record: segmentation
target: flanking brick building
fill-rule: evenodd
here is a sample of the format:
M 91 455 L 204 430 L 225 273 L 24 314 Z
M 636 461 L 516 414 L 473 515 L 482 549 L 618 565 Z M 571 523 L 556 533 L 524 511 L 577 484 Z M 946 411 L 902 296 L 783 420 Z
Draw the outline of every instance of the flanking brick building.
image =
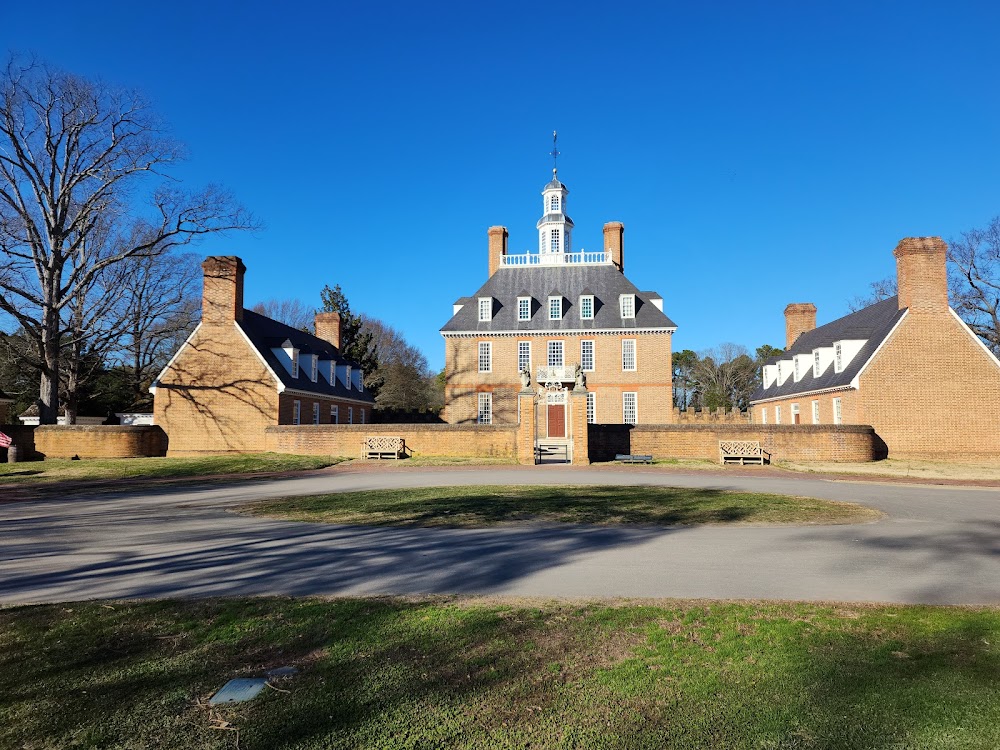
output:
M 671 383 L 671 339 L 676 326 L 664 312 L 660 294 L 640 290 L 623 273 L 623 224 L 614 221 L 604 226 L 604 248 L 598 252 L 575 251 L 572 244 L 573 222 L 566 212 L 567 187 L 555 177 L 542 190 L 543 214 L 538 223 L 538 252 L 508 254 L 508 229 L 497 226 L 488 229 L 488 279 L 473 295 L 456 300 L 451 318 L 441 330 L 446 346 L 445 420 L 450 423 L 512 424 L 519 423 L 519 393 L 533 392 L 538 410 L 538 439 L 571 439 L 571 422 L 624 424 L 661 424 L 673 422 Z M 587 397 L 578 399 L 585 414 L 572 415 L 571 392 Z
M 971 457 L 1000 455 L 1000 362 L 948 305 L 946 244 L 938 237 L 903 238 L 894 251 L 897 265 L 898 295 L 816 328 L 816 307 L 809 303 L 797 303 L 786 306 L 786 351 L 764 364 L 762 386 L 752 397 L 753 422 L 768 424 L 871 424 L 886 445 L 889 457 Z
M 315 318 L 315 336 L 243 308 L 244 263 L 236 256 L 208 257 L 205 262 L 202 321 L 153 383 L 154 420 L 168 435 L 170 455 L 204 452 L 265 450 L 265 428 L 272 425 L 363 423 L 370 422 L 374 399 L 363 389 L 363 374 L 357 364 L 344 358 L 340 352 L 341 322 L 338 313 L 318 313 Z

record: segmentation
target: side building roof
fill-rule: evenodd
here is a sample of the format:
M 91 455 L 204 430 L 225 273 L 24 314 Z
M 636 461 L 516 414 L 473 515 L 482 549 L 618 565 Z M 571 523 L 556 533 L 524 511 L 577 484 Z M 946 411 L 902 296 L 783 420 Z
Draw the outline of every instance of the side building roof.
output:
M 812 366 L 808 368 L 797 383 L 790 375 L 782 385 L 775 383 L 767 388 L 760 387 L 751 397 L 751 402 L 787 397 L 810 392 L 849 386 L 854 379 L 900 320 L 906 310 L 899 310 L 898 297 L 893 296 L 800 335 L 791 348 L 767 360 L 765 365 L 788 359 L 795 355 L 810 354 L 816 349 L 834 346 L 835 342 L 847 340 L 866 340 L 865 344 L 851 359 L 841 372 L 837 373 L 832 362 L 815 378 Z
M 559 331 L 642 329 L 676 330 L 676 324 L 652 303 L 651 299 L 662 299 L 659 294 L 641 291 L 613 265 L 565 265 L 559 266 L 506 267 L 498 269 L 474 295 L 457 300 L 464 306 L 440 329 L 442 334 L 478 332 Z M 594 295 L 594 319 L 582 321 L 576 308 L 581 295 Z M 622 320 L 619 309 L 619 296 L 623 294 L 635 294 L 635 318 Z M 478 321 L 478 305 L 472 303 L 479 297 L 490 297 L 494 300 L 493 313 L 490 321 Z M 549 320 L 547 298 L 557 293 L 564 298 L 562 318 Z M 518 321 L 517 297 L 530 296 L 534 301 L 531 318 L 527 321 Z
M 294 377 L 281 363 L 271 350 L 280 347 L 286 340 L 302 353 L 315 354 L 322 360 L 330 360 L 342 365 L 358 367 L 357 363 L 344 358 L 337 347 L 309 333 L 302 331 L 249 310 L 244 310 L 243 319 L 238 324 L 267 365 L 286 388 L 313 393 L 320 395 L 374 403 L 372 396 L 366 391 L 350 390 L 335 377 L 333 385 L 320 377 L 313 383 L 305 368 L 299 367 L 298 377 Z

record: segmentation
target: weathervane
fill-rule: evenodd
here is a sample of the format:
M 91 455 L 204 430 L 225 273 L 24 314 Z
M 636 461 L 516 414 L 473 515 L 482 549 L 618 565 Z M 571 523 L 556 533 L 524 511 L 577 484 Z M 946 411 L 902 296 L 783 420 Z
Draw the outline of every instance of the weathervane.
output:
M 557 159 L 560 154 L 557 148 L 557 131 L 553 130 L 553 149 L 550 153 L 553 158 L 553 172 L 554 178 L 557 174 Z

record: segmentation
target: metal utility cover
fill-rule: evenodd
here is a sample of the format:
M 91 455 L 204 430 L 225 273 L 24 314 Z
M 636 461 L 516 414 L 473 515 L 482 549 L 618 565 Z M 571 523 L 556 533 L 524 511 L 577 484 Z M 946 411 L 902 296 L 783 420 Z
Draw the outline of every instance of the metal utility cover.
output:
M 266 685 L 266 678 L 237 678 L 229 681 L 208 701 L 211 706 L 225 703 L 246 702 L 257 696 Z

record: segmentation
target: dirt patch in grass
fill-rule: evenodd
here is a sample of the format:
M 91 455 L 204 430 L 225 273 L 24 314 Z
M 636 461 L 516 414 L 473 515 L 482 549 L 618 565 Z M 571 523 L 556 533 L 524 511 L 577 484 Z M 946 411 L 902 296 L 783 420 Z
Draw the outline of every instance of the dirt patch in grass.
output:
M 638 601 L 613 603 L 411 597 L 404 599 L 262 599 L 89 603 L 0 609 L 0 748 L 234 748 L 250 749 L 431 747 L 480 748 L 567 747 L 692 748 L 994 748 L 1000 745 L 1000 609 L 737 602 Z M 302 671 L 247 703 L 208 708 L 205 701 L 230 678 L 263 674 L 265 667 L 296 664 Z
M 508 523 L 570 523 L 604 525 L 652 525 L 665 526 L 707 524 L 851 523 L 869 521 L 882 517 L 879 511 L 855 504 L 771 494 L 736 492 L 699 488 L 588 486 L 458 486 L 352 492 L 265 500 L 244 507 L 250 513 L 283 519 L 356 525 L 479 527 Z

